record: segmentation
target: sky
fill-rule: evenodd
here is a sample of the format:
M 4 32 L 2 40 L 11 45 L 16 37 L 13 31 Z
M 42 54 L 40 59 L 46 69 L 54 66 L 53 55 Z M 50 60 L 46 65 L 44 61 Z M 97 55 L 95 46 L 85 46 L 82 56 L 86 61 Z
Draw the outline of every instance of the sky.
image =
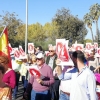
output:
M 43 25 L 48 22 L 51 22 L 53 17 L 54 17 L 57 12 L 58 8 L 60 11 L 64 6 L 64 8 L 69 9 L 72 15 L 77 16 L 78 14 L 78 18 L 82 20 L 83 20 L 83 16 L 87 13 L 89 12 L 89 10 L 90 6 L 96 3 L 100 4 L 100 0 L 28 0 L 28 24 L 34 24 L 38 22 L 39 23 Z M 25 24 L 26 22 L 26 0 L 0 0 L 0 15 L 3 15 L 3 11 L 5 12 L 7 11 L 11 13 L 15 12 L 18 16 L 18 18 L 22 20 Z M 91 39 L 92 39 L 92 37 L 89 29 L 87 27 L 88 33 L 86 37 L 86 38 Z M 96 32 L 95 29 L 95 24 L 93 24 L 93 30 L 94 36 Z M 98 25 L 100 29 L 100 18 L 99 20 L 99 25 Z

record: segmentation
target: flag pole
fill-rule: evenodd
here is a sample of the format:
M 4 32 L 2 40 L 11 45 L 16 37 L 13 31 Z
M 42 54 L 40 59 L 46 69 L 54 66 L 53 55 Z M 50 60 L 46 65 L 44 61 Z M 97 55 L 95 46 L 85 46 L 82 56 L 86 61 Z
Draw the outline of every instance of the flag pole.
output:
M 25 39 L 25 52 L 27 55 L 27 40 L 28 28 L 28 0 L 26 0 L 26 26 Z
M 4 28 L 0 36 L 1 37 L 4 32 L 4 31 L 6 27 L 6 25 L 4 25 Z

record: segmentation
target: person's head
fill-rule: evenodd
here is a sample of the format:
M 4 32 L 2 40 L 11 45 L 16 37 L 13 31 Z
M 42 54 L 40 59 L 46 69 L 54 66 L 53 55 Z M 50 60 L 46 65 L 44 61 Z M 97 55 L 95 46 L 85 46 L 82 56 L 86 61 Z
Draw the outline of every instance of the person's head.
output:
M 95 51 L 97 50 L 93 49 L 90 51 L 94 54 L 92 55 L 95 55 Z
M 23 59 L 22 60 L 23 63 L 27 63 L 27 58 L 25 58 Z
M 77 66 L 77 52 L 75 50 L 71 55 L 72 60 L 75 66 Z
M 90 52 L 90 57 L 93 58 L 94 58 L 95 54 L 95 49 L 92 49 Z
M 33 64 L 36 63 L 36 55 L 32 55 L 32 62 Z
M 76 52 L 75 50 L 72 54 L 72 59 L 75 65 L 77 66 L 79 62 L 85 64 L 86 63 L 86 59 L 84 53 L 82 51 L 78 50 Z
M 41 46 L 37 46 L 35 49 L 35 53 L 36 55 L 41 52 L 42 54 L 43 52 L 43 50 Z
M 94 53 L 92 52 L 90 52 L 90 57 L 94 57 Z
M 84 65 L 85 65 L 87 61 L 83 52 L 79 51 L 77 51 L 77 65 L 80 63 Z
M 54 46 L 50 46 L 49 49 L 49 54 L 50 56 L 54 56 L 56 53 L 56 47 Z
M 41 46 L 37 46 L 36 49 L 36 51 L 43 51 L 42 47 Z
M 3 55 L 1 56 L 0 57 L 0 64 L 5 67 L 5 71 L 6 70 L 8 69 L 9 59 L 7 56 Z
M 45 62 L 44 58 L 44 54 L 42 53 L 38 53 L 36 57 L 36 64 L 39 66 L 43 65 Z

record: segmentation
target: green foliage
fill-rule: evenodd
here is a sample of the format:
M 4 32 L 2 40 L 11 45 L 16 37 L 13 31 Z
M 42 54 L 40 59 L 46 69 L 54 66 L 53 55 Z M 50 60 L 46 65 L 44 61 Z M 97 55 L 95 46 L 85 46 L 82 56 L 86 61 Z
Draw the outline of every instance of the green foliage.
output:
M 55 35 L 53 35 L 53 29 L 55 31 L 54 27 L 56 27 L 51 23 L 46 23 L 43 27 L 41 24 L 37 23 L 35 24 L 29 25 L 28 28 L 28 42 L 32 42 L 36 45 L 35 46 L 41 45 L 44 49 L 45 50 L 49 49 L 48 48 L 48 44 L 52 44 L 50 43 L 54 44 L 56 38 L 55 37 L 54 39 Z
M 32 41 L 37 42 L 44 41 L 46 37 L 44 32 L 43 27 L 41 24 L 37 23 L 35 24 L 29 25 L 28 30 L 28 41 L 31 42 Z
M 60 9 L 62 10 L 58 10 L 54 18 L 53 17 L 53 22 L 54 20 L 57 24 L 56 23 L 58 30 L 58 36 L 59 38 L 63 38 L 68 39 L 66 40 L 72 39 L 73 44 L 77 39 L 79 42 L 83 42 L 83 41 L 87 33 L 87 31 L 85 27 L 84 22 L 79 19 L 75 16 L 74 18 L 74 16 L 70 14 L 70 10 L 68 10 L 64 8 Z
M 59 39 L 58 34 L 58 30 L 56 24 L 56 23 L 57 22 L 53 21 L 50 23 L 46 23 L 43 28 L 44 32 L 45 32 L 46 40 L 47 41 L 55 41 L 58 37 Z
M 98 20 L 100 16 L 100 4 L 96 3 L 97 4 L 92 5 L 89 10 L 90 10 L 90 14 L 92 17 L 93 21 L 98 21 Z
M 0 34 L 3 32 L 4 28 L 2 25 L 0 28 Z
M 88 43 L 92 43 L 92 40 L 90 39 L 85 39 L 84 42 L 84 44 Z
M 96 3 L 97 4 L 94 4 L 91 6 L 89 10 L 90 10 L 89 13 L 88 12 L 85 16 L 84 14 L 84 21 L 86 25 L 87 23 L 88 29 L 89 27 L 92 35 L 92 40 L 94 43 L 94 40 L 98 42 L 99 39 L 100 41 L 100 35 L 99 31 L 98 22 L 100 15 L 100 4 Z M 93 36 L 92 25 L 95 21 L 96 25 L 96 36 Z M 96 39 L 93 38 L 96 37 Z
M 9 36 L 7 37 L 9 37 L 9 41 L 11 44 L 11 45 L 15 46 L 15 45 L 17 41 L 15 41 L 16 39 L 15 35 L 17 34 L 17 31 L 16 31 L 19 26 L 22 25 L 22 21 L 19 19 L 17 19 L 17 16 L 19 16 L 14 13 L 16 12 L 11 13 L 7 12 L 3 12 L 4 14 L 5 15 L 0 15 L 0 17 L 2 20 L 0 24 L 2 26 L 6 25 L 8 28 L 8 32 Z

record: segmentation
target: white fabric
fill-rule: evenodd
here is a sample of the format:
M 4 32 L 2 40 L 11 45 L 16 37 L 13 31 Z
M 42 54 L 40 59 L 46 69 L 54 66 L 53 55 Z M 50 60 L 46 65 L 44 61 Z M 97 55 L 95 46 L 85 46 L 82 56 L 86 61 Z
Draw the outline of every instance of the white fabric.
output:
M 38 53 L 36 57 L 37 58 L 44 58 L 44 54 L 42 53 Z
M 70 93 L 71 85 L 71 80 L 63 80 L 65 81 L 62 80 L 60 84 L 60 90 L 62 90 L 64 92 Z
M 27 72 L 27 69 L 25 63 L 22 63 L 21 65 L 21 69 L 19 71 L 21 75 L 22 76 L 26 76 Z
M 84 68 L 83 69 L 80 73 L 81 74 L 77 75 L 77 77 L 72 80 L 71 90 L 70 95 L 70 100 L 97 100 L 96 89 L 96 82 L 94 74 L 89 70 L 90 69 L 86 67 Z
M 11 61 L 12 63 L 12 69 L 16 72 L 20 70 L 21 66 L 21 64 L 19 64 L 16 62 L 17 61 L 12 59 Z
M 88 61 L 89 65 L 89 67 L 92 66 L 95 68 L 99 66 L 98 57 L 97 59 L 96 56 L 94 61 Z
M 86 93 L 85 87 L 84 89 L 81 85 L 77 84 L 79 83 L 75 81 L 77 80 L 72 81 L 75 83 L 72 85 L 71 84 L 72 91 L 71 89 L 70 100 L 90 100 Z

